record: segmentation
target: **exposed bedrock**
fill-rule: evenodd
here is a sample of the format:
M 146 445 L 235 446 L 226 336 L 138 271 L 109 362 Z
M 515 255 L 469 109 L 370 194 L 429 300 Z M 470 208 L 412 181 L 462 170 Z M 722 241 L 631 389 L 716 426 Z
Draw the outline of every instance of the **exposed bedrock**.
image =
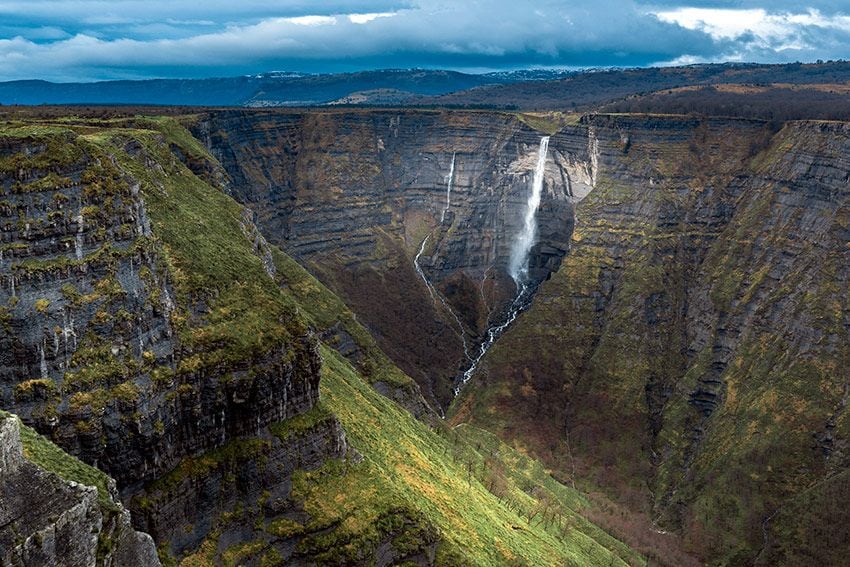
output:
M 125 500 L 150 496 L 151 484 L 199 459 L 211 459 L 231 443 L 256 446 L 259 437 L 270 438 L 269 426 L 309 412 L 318 401 L 321 360 L 317 341 L 298 314 L 278 293 L 270 249 L 252 222 L 252 215 L 205 181 L 222 173 L 208 158 L 204 168 L 157 136 L 122 136 L 110 142 L 64 131 L 42 134 L 0 137 L 0 407 L 14 412 L 69 453 L 113 476 Z M 162 515 L 185 502 L 185 515 L 198 511 L 198 525 L 189 533 L 178 535 L 140 507 L 133 519 L 153 530 L 163 548 L 182 553 L 207 536 L 211 525 L 232 503 L 226 488 L 212 495 L 189 481 L 155 497 Z M 268 441 L 281 463 L 273 477 L 284 488 L 294 467 L 315 467 L 327 458 L 346 455 L 344 431 L 331 416 L 313 438 Z M 85 496 L 79 507 L 61 486 L 57 498 L 77 511 L 72 521 L 100 522 Z M 216 240 L 216 246 L 180 245 L 185 229 Z M 13 486 L 21 500 L 50 504 L 24 487 Z M 264 303 L 262 312 L 243 307 L 241 294 Z M 12 564 L 56 564 L 47 557 L 21 558 Z M 200 285 L 195 278 L 203 268 L 216 275 Z M 115 564 L 133 565 L 128 558 L 116 555 Z M 254 325 L 249 336 L 238 325 Z M 130 514 L 122 509 L 122 520 L 129 525 Z M 270 490 L 275 484 L 267 478 L 262 485 Z M 210 249 L 193 267 L 188 263 Z M 228 279 L 235 271 L 245 282 Z M 231 257 L 217 255 L 223 245 Z M 94 563 L 81 555 L 81 565 Z
M 304 263 L 327 284 L 343 296 L 377 337 L 383 349 L 423 387 L 423 391 L 443 405 L 450 399 L 450 386 L 465 361 L 462 334 L 471 347 L 500 316 L 517 291 L 506 270 L 514 239 L 521 229 L 541 135 L 512 115 L 481 112 L 251 112 L 235 111 L 210 114 L 196 125 L 195 134 L 205 142 L 230 175 L 232 196 L 256 210 L 262 233 Z M 529 261 L 531 279 L 539 283 L 557 269 L 570 244 L 575 202 L 592 190 L 596 174 L 595 144 L 587 126 L 577 124 L 551 137 L 546 163 L 543 195 L 537 215 L 538 237 Z M 413 259 L 421 248 L 419 266 L 446 304 L 431 296 L 426 283 L 414 270 Z
M 64 140 L 62 150 L 71 154 L 67 162 L 0 173 L 0 407 L 11 409 L 70 452 L 110 473 L 124 490 L 137 483 L 151 480 L 176 465 L 184 456 L 215 447 L 235 436 L 256 433 L 260 427 L 309 410 L 318 398 L 319 360 L 315 339 L 304 334 L 289 344 L 281 343 L 240 358 L 234 357 L 213 367 L 199 363 L 211 348 L 182 344 L 172 322 L 175 315 L 183 318 L 158 235 L 154 234 L 140 183 L 114 159 L 100 154 L 77 138 Z M 39 156 L 47 149 L 27 138 L 1 140 L 5 154 Z M 199 298 L 188 307 L 188 315 L 201 323 L 210 310 L 209 301 Z M 173 163 L 160 164 L 142 154 L 139 146 L 128 142 L 127 153 L 136 154 L 151 168 L 176 167 Z M 237 233 L 232 238 L 251 238 Z
M 224 549 L 232 543 L 262 540 L 270 547 L 276 548 L 283 560 L 291 560 L 296 546 L 304 534 L 300 532 L 286 536 L 276 535 L 272 527 L 276 521 L 307 518 L 300 503 L 291 497 L 292 475 L 297 470 L 315 470 L 331 459 L 360 459 L 356 451 L 348 447 L 344 430 L 336 418 L 328 413 L 301 430 L 275 436 L 266 430 L 256 437 L 232 441 L 217 450 L 196 458 L 187 459 L 177 468 L 148 486 L 134 497 L 131 505 L 137 525 L 167 547 L 169 552 L 177 556 L 191 552 L 210 536 Z M 277 426 L 274 431 L 280 432 L 282 426 Z
M 99 496 L 97 487 L 66 480 L 34 463 L 26 457 L 18 418 L 6 415 L 0 417 L 0 533 L 0 565 L 19 567 L 39 567 L 47 565 L 61 565 L 69 567 L 88 567 L 96 564 L 135 567 L 154 567 L 160 564 L 154 543 L 150 536 L 136 531 L 130 526 L 130 516 L 120 503 L 114 490 L 114 482 L 104 476 L 105 485 L 101 489 L 113 491 Z M 52 463 L 69 471 L 76 467 L 85 468 L 68 455 Z M 46 445 L 50 443 L 30 432 L 28 451 L 38 451 L 32 444 Z

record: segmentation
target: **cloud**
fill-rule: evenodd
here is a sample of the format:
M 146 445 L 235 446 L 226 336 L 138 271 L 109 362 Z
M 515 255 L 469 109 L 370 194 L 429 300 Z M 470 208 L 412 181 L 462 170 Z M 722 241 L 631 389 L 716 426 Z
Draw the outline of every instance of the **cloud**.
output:
M 348 16 L 349 20 L 353 23 L 358 24 L 365 24 L 375 19 L 385 17 L 390 17 L 395 15 L 395 12 L 382 12 L 380 13 L 372 13 L 350 14 Z
M 846 49 L 847 33 L 841 15 L 816 9 L 778 13 L 764 6 L 740 6 L 751 2 L 693 1 L 684 6 L 662 0 L 653 3 L 636 0 L 538 0 L 532 9 L 517 0 L 332 1 L 319 3 L 297 0 L 279 2 L 253 0 L 190 2 L 178 0 L 78 0 L 70 3 L 53 0 L 0 1 L 0 48 L 0 79 L 43 78 L 58 80 L 87 80 L 160 76 L 219 76 L 279 69 L 298 71 L 339 71 L 385 67 L 437 67 L 461 69 L 504 68 L 543 66 L 638 66 L 660 61 L 701 61 L 752 56 L 767 60 Z
M 846 48 L 850 43 L 850 16 L 840 13 L 824 14 L 820 10 L 812 8 L 802 11 L 771 12 L 763 8 L 705 8 L 681 7 L 676 9 L 653 12 L 662 21 L 676 24 L 686 29 L 705 32 L 719 44 L 725 42 L 728 50 L 717 55 L 714 59 L 739 60 L 793 61 L 797 58 L 836 57 L 846 55 Z M 684 54 L 672 62 L 702 60 L 692 54 Z

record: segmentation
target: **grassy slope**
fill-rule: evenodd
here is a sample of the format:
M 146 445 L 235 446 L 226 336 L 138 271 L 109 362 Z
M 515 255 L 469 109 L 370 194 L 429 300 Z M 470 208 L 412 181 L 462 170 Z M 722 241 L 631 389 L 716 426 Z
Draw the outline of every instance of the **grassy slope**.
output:
M 117 135 L 110 131 L 88 136 L 89 141 L 103 152 L 115 157 L 127 173 L 140 182 L 154 233 L 162 245 L 177 292 L 178 304 L 185 309 L 193 302 L 200 300 L 209 304 L 210 311 L 202 321 L 192 320 L 186 309 L 171 318 L 184 344 L 197 353 L 180 364 L 186 370 L 238 361 L 265 353 L 272 346 L 289 343 L 296 348 L 291 342 L 307 330 L 294 305 L 281 296 L 275 283 L 266 275 L 260 258 L 252 253 L 251 245 L 242 234 L 242 207 L 193 173 L 173 156 L 168 146 L 161 142 L 160 134 L 171 144 L 180 146 L 187 155 L 204 158 L 199 145 L 181 146 L 189 134 L 174 121 L 158 119 L 143 122 L 153 127 L 164 121 L 163 131 L 133 130 Z M 163 167 L 162 172 L 128 156 L 122 147 L 127 141 L 126 135 L 141 145 L 145 153 Z
M 345 303 L 294 260 L 274 245 L 271 249 L 275 265 L 278 271 L 277 278 L 286 297 L 297 306 L 300 315 L 307 319 L 313 328 L 321 332 L 330 329 L 336 325 L 350 335 L 363 357 L 357 370 L 364 379 L 371 383 L 381 381 L 410 391 L 412 395 L 419 395 L 414 392 L 417 387 L 412 379 L 401 371 L 380 349 L 371 335 L 357 320 L 355 316 Z
M 112 500 L 108 488 L 110 481 L 109 477 L 103 472 L 91 466 L 68 454 L 59 447 L 26 425 L 20 422 L 20 431 L 24 457 L 31 462 L 45 470 L 55 474 L 64 480 L 98 488 L 99 501 L 104 510 L 112 511 L 117 508 Z M 0 410 L 0 420 L 8 418 L 18 419 L 17 417 Z
M 846 412 L 847 369 L 850 353 L 847 326 L 848 300 L 847 287 L 850 251 L 842 234 L 849 218 L 847 193 L 835 192 L 821 202 L 813 200 L 822 171 L 842 165 L 834 153 L 846 153 L 846 132 L 820 132 L 804 125 L 790 124 L 777 134 L 771 146 L 748 165 L 772 182 L 752 186 L 739 203 L 737 213 L 708 254 L 702 266 L 701 278 L 710 283 L 710 300 L 728 320 L 744 319 L 749 322 L 722 377 L 726 389 L 724 402 L 714 413 L 691 472 L 675 497 L 692 505 L 685 521 L 695 528 L 694 541 L 707 537 L 715 543 L 706 549 L 723 552 L 722 559 L 735 563 L 761 549 L 764 518 L 778 512 L 779 540 L 783 538 L 782 522 L 807 546 L 818 547 L 820 522 L 793 521 L 788 510 L 804 510 L 807 503 L 823 506 L 829 499 L 821 492 L 846 492 L 839 481 L 824 481 L 832 475 L 846 479 L 847 462 L 840 449 L 827 458 L 815 440 L 831 427 L 836 440 L 846 438 L 850 425 Z M 672 398 L 661 440 L 680 451 L 687 443 L 688 412 L 684 396 Z M 697 358 L 681 382 L 690 389 L 704 369 Z M 662 480 L 675 479 L 680 472 L 671 459 L 662 470 Z M 821 519 L 832 516 L 838 524 L 847 515 L 842 506 L 833 506 Z M 819 560 L 829 564 L 846 553 L 846 546 L 838 547 L 832 557 L 823 550 Z M 821 162 L 808 172 L 801 167 L 811 155 Z M 795 201 L 795 194 L 809 195 L 807 201 Z M 815 228 L 813 218 L 823 224 Z
M 438 434 L 368 386 L 347 362 L 335 352 L 325 347 L 322 392 L 326 406 L 338 416 L 348 433 L 350 441 L 364 456 L 364 461 L 347 469 L 342 475 L 336 468 L 303 474 L 296 482 L 296 490 L 316 523 L 342 522 L 343 529 L 356 533 L 368 529 L 383 511 L 397 507 L 409 507 L 420 512 L 439 528 L 448 545 L 441 548 L 439 557 L 447 564 L 466 562 L 483 565 L 518 564 L 541 565 L 605 565 L 621 563 L 620 556 L 611 553 L 604 544 L 635 563 L 641 561 L 624 546 L 587 522 L 574 512 L 585 504 L 579 494 L 548 477 L 539 465 L 509 449 L 480 431 L 465 427 L 459 432 Z M 501 499 L 489 491 L 481 479 L 485 458 L 496 453 L 506 469 L 506 485 Z M 538 506 L 546 493 L 563 518 L 545 524 L 541 516 L 529 522 L 528 517 Z

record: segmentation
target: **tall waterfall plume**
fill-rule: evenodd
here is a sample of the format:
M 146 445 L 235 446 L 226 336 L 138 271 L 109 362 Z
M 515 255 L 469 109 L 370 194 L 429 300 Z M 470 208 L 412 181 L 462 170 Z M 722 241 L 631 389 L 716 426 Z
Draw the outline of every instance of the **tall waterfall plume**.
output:
M 440 222 L 443 223 L 445 219 L 445 216 L 448 211 L 450 207 L 451 197 L 451 193 L 453 181 L 454 174 L 456 153 L 453 152 L 449 172 L 447 176 L 447 183 L 446 204 L 442 212 Z
M 545 170 L 545 164 L 548 150 L 549 136 L 543 136 L 540 141 L 538 153 L 538 158 L 533 177 L 532 189 L 528 198 L 523 227 L 512 248 L 508 268 L 509 273 L 519 288 L 524 286 L 528 278 L 529 256 L 532 247 L 535 243 L 537 236 L 537 230 L 536 213 L 540 203 L 543 186 Z

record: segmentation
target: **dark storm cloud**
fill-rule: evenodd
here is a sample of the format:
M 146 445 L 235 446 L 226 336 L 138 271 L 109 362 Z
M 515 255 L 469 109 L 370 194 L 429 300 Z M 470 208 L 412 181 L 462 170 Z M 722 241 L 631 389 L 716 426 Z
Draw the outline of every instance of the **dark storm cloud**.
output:
M 367 68 L 424 66 L 463 69 L 489 69 L 540 66 L 636 66 L 660 63 L 738 59 L 773 61 L 843 56 L 850 32 L 850 21 L 835 8 L 838 3 L 818 2 L 816 7 L 775 9 L 777 2 L 691 1 L 586 0 L 522 2 L 515 0 L 427 1 L 227 1 L 130 0 L 112 1 L 0 0 L 0 79 L 43 78 L 58 80 L 86 80 L 121 77 L 226 75 L 275 69 L 320 72 Z

